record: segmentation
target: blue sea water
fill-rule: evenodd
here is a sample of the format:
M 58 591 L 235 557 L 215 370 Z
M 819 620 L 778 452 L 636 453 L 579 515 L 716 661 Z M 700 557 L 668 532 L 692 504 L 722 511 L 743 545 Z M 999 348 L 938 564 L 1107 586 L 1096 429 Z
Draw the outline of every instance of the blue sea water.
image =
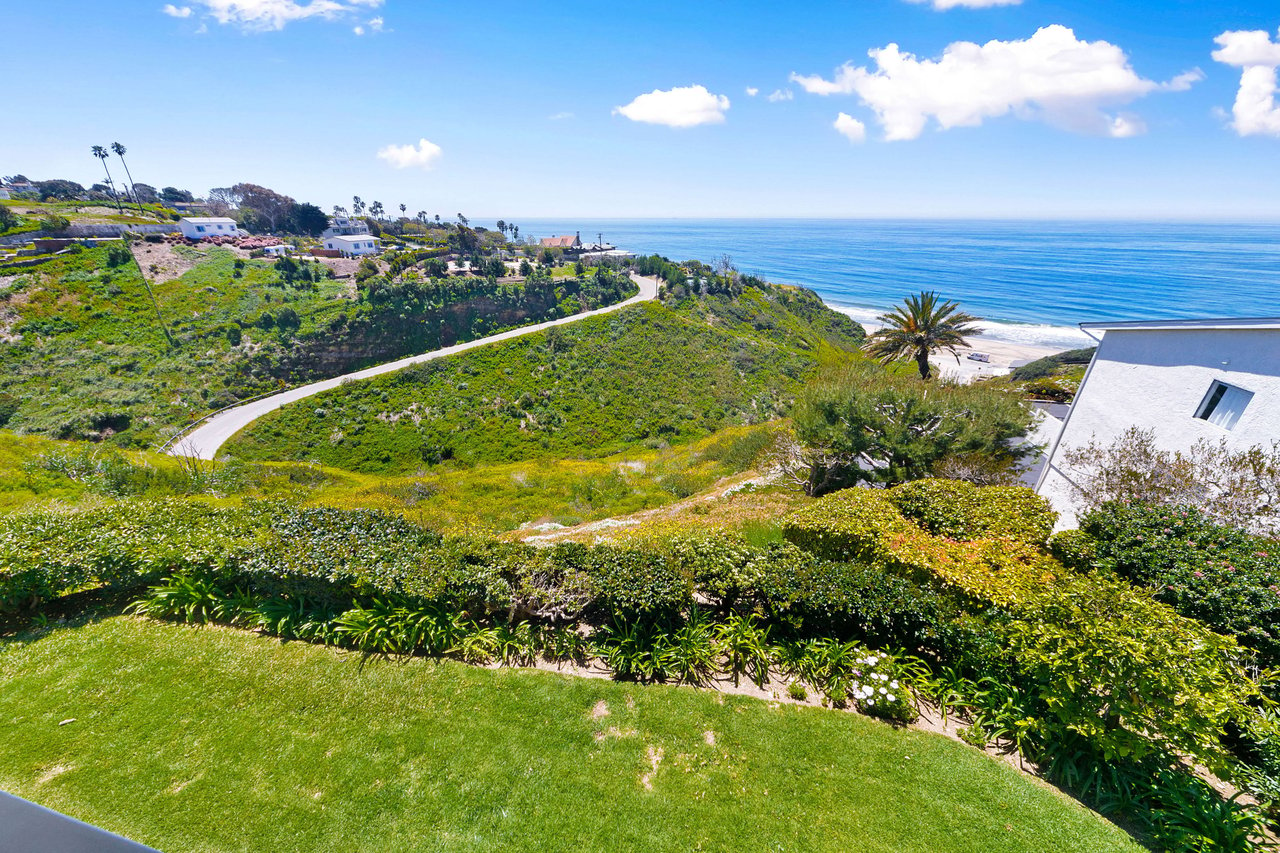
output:
M 1087 321 L 1242 316 L 1280 316 L 1280 224 L 1211 224 L 1112 222 L 857 220 L 537 220 L 519 221 L 522 236 L 541 237 L 580 231 L 584 242 L 593 242 L 599 232 L 606 241 L 641 254 L 658 253 L 676 260 L 697 259 L 709 261 L 727 253 L 739 269 L 775 282 L 804 285 L 816 291 L 828 304 L 866 321 L 911 293 L 932 288 L 985 320 L 987 335 L 1019 343 L 1072 346 L 1091 342 L 1075 325 Z

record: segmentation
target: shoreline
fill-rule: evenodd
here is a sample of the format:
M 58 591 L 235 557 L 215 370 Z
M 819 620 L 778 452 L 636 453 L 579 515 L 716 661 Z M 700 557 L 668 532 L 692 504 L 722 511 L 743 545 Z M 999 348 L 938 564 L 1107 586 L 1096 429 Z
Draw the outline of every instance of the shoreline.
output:
M 1054 354 L 1074 349 L 1096 345 L 1095 341 L 1083 332 L 1071 327 L 1042 326 L 984 321 L 982 332 L 969 338 L 973 346 L 969 349 L 960 351 L 959 361 L 945 352 L 930 359 L 930 364 L 942 375 L 952 377 L 962 382 L 971 382 L 980 377 L 1007 375 L 1014 367 Z M 845 314 L 861 324 L 870 335 L 881 326 L 875 320 L 881 312 L 868 309 L 828 304 L 831 309 Z M 983 353 L 989 357 L 989 361 L 983 362 L 966 358 L 971 353 Z

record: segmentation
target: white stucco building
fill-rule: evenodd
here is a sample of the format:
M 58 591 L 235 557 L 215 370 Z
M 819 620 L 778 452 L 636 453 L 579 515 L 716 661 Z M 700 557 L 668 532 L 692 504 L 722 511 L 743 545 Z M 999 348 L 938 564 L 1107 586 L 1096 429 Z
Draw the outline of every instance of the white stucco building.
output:
M 336 215 L 330 219 L 330 224 L 322 234 L 322 240 L 337 236 L 348 236 L 369 235 L 369 229 L 365 220 L 341 215 Z
M 1050 501 L 1061 515 L 1059 527 L 1074 527 L 1077 507 L 1070 468 L 1063 457 L 1067 451 L 1094 442 L 1106 447 L 1131 427 L 1152 431 L 1161 449 L 1187 451 L 1203 437 L 1214 441 L 1225 438 L 1231 448 L 1241 450 L 1280 441 L 1280 317 L 1260 318 L 1081 324 L 1081 329 L 1102 338 L 1037 485 L 1037 492 Z
M 324 245 L 325 249 L 341 251 L 345 256 L 354 256 L 370 254 L 374 254 L 380 251 L 380 239 L 366 235 L 336 235 L 324 239 Z
M 178 227 L 185 238 L 198 240 L 216 236 L 241 236 L 234 220 L 226 217 L 184 217 L 178 221 Z

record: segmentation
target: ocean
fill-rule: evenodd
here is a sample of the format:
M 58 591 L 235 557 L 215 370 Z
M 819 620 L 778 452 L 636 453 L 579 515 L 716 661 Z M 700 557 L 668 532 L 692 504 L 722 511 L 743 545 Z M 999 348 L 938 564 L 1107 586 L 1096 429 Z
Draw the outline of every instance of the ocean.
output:
M 584 242 L 593 242 L 600 233 L 606 241 L 641 254 L 658 253 L 675 260 L 699 259 L 709 262 L 727 253 L 739 270 L 776 282 L 813 288 L 829 305 L 866 322 L 911 293 L 932 289 L 983 319 L 986 335 L 1013 343 L 1068 347 L 1093 343 L 1077 326 L 1080 322 L 1238 316 L 1280 316 L 1280 224 L 1208 224 L 1064 221 L 784 220 L 536 220 L 518 221 L 522 236 L 539 237 L 580 232 Z

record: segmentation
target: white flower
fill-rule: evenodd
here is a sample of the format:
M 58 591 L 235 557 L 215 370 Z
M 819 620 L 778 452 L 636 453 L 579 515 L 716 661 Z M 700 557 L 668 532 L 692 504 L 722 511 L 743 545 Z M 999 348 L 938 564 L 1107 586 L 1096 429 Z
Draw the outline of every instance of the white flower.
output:
M 882 695 L 886 694 L 887 692 L 885 688 L 881 687 L 880 689 L 879 687 L 879 693 Z
M 899 683 L 897 680 L 893 680 L 890 684 L 891 687 L 895 689 L 899 688 Z
M 892 702 L 896 701 L 896 698 L 894 694 L 888 694 L 886 698 L 887 698 L 888 701 Z

